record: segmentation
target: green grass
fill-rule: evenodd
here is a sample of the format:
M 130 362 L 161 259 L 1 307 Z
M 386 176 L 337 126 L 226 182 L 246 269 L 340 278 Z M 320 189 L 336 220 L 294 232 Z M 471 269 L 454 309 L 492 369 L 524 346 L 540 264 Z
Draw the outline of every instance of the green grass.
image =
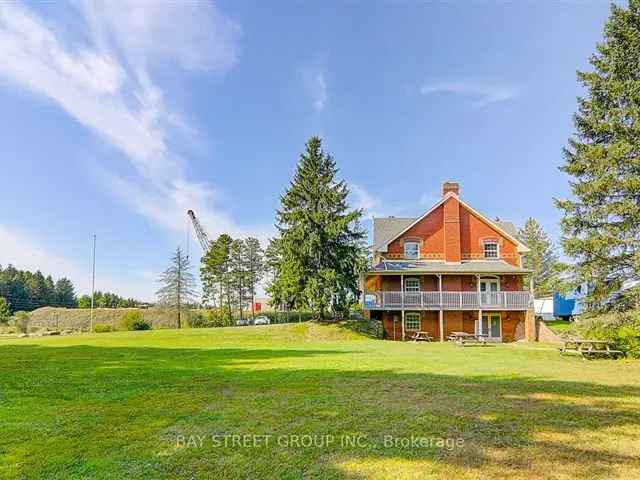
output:
M 297 324 L 257 327 L 129 332 L 23 339 L 0 339 L 0 478 L 7 479 L 291 478 L 640 478 L 640 361 L 586 361 L 560 357 L 556 349 L 547 345 L 510 344 L 463 348 L 448 344 L 401 343 L 368 339 L 343 327 Z M 267 446 L 216 446 L 212 435 L 272 435 Z M 305 434 L 334 439 L 333 444 L 304 447 L 284 445 Z M 425 437 L 425 447 L 384 446 L 385 435 L 395 438 Z M 448 449 L 436 444 L 439 438 L 461 439 L 462 445 Z M 340 445 L 346 435 L 361 435 L 361 445 Z M 202 435 L 202 444 L 183 445 L 179 440 Z
M 565 320 L 555 320 L 551 321 L 545 321 L 544 323 L 552 330 L 557 333 L 563 333 L 568 331 L 572 325 L 572 322 Z

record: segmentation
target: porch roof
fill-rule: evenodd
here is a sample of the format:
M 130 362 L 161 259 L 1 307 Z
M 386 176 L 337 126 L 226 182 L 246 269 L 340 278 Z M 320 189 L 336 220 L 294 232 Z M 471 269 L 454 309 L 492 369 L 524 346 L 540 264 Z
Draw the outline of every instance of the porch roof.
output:
M 514 266 L 502 260 L 490 261 L 479 261 L 475 260 L 465 261 L 458 263 L 448 263 L 436 261 L 395 261 L 383 260 L 366 273 L 411 273 L 416 274 L 420 273 L 431 274 L 435 274 L 439 273 L 446 274 L 524 274 L 531 273 L 531 270 Z

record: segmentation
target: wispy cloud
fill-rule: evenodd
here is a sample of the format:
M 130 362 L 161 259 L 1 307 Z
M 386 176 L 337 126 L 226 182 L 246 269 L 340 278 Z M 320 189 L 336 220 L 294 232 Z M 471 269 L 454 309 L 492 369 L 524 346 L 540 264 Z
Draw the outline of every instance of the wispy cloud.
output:
M 122 153 L 134 168 L 135 174 L 124 176 L 112 173 L 99 166 L 105 187 L 146 217 L 169 229 L 182 231 L 186 208 L 194 208 L 215 234 L 224 231 L 234 234 L 253 233 L 253 228 L 240 226 L 226 212 L 215 206 L 215 187 L 205 182 L 193 182 L 188 175 L 188 160 L 178 153 L 188 144 L 184 136 L 195 131 L 184 115 L 176 112 L 167 104 L 167 94 L 153 78 L 154 67 L 161 65 L 223 74 L 233 67 L 239 56 L 240 26 L 208 2 L 158 2 L 141 0 L 132 2 L 111 1 L 82 3 L 76 12 L 78 32 L 88 32 L 88 42 L 73 44 L 48 22 L 44 21 L 29 8 L 16 3 L 0 3 L 0 77 L 53 103 Z M 176 35 L 175 25 L 180 25 L 180 34 Z
M 329 95 L 326 75 L 323 68 L 316 66 L 312 67 L 307 67 L 303 69 L 303 78 L 305 90 L 314 110 L 319 113 L 323 111 L 327 105 L 329 99 Z
M 472 107 L 482 107 L 494 103 L 513 99 L 519 95 L 519 90 L 515 85 L 483 82 L 468 80 L 463 81 L 451 81 L 437 82 L 423 85 L 420 89 L 421 95 L 442 94 L 452 94 L 468 96 L 472 99 Z
M 406 215 L 417 215 L 433 205 L 440 199 L 435 193 L 427 191 L 415 198 L 398 204 L 395 200 L 385 200 L 376 193 L 372 192 L 360 184 L 352 182 L 348 182 L 350 191 L 350 197 L 351 207 L 363 210 L 363 214 L 366 219 L 370 219 L 373 217 L 383 217 L 393 215 L 399 216 Z

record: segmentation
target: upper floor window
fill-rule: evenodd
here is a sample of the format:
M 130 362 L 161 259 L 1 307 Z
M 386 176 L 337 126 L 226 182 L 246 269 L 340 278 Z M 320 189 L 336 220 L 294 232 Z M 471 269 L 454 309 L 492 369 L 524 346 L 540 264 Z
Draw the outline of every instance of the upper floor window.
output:
M 420 290 L 420 283 L 418 278 L 406 278 L 404 281 L 405 291 L 408 292 L 419 292 Z
M 414 241 L 409 241 L 404 243 L 404 256 L 405 258 L 414 259 L 418 259 L 419 257 L 419 243 Z
M 498 251 L 498 242 L 493 240 L 489 240 L 491 241 L 485 241 L 484 244 L 484 257 L 486 258 L 495 259 L 499 258 Z

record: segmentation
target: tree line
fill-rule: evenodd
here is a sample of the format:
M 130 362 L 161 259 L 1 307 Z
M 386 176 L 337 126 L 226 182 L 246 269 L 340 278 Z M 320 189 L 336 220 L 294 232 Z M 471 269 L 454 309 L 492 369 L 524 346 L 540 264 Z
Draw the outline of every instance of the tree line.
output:
M 0 297 L 4 298 L 11 313 L 19 310 L 30 311 L 44 306 L 71 307 L 76 307 L 76 296 L 74 286 L 68 278 L 62 277 L 55 281 L 51 275 L 46 276 L 39 270 L 34 273 L 26 270 L 19 270 L 10 265 L 4 268 L 0 265 Z
M 30 311 L 46 306 L 72 308 L 89 308 L 91 304 L 91 295 L 84 295 L 77 297 L 73 283 L 67 277 L 62 277 L 56 280 L 50 275 L 45 276 L 40 270 L 34 272 L 17 269 L 11 265 L 4 268 L 0 265 L 0 303 L 11 315 L 17 311 Z M 94 295 L 94 306 L 102 308 L 134 307 L 140 303 L 132 298 L 124 298 L 114 293 L 97 291 Z

